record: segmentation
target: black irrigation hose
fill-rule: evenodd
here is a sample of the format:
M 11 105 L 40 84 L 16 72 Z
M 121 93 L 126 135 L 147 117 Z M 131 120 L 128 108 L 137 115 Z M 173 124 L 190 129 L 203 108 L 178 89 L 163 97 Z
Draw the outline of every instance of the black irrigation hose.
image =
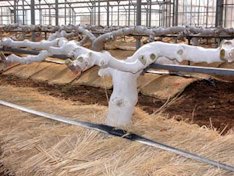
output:
M 232 172 L 234 172 L 234 166 L 229 165 L 206 158 L 193 153 L 188 152 L 168 145 L 160 143 L 136 134 L 134 133 L 130 133 L 122 129 L 117 128 L 115 127 L 102 124 L 97 124 L 78 120 L 74 120 L 61 116 L 47 113 L 34 110 L 21 106 L 15 104 L 0 100 L 0 105 L 1 105 L 16 109 L 32 114 L 49 119 L 53 120 L 72 125 L 75 125 L 94 130 L 110 135 L 127 139 L 131 141 L 136 141 L 140 143 L 160 149 L 174 153 L 190 159 L 191 159 L 211 165 L 216 167 L 222 169 Z

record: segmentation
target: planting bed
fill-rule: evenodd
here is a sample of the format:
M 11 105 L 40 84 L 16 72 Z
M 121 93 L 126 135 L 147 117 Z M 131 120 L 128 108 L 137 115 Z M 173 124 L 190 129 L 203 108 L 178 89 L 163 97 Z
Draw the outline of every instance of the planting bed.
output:
M 231 173 L 172 154 L 168 152 L 152 148 L 135 142 L 131 142 L 124 139 L 112 137 L 90 130 L 75 126 L 66 125 L 5 107 L 0 106 L 1 115 L 0 124 L 3 128 L 0 129 L 0 141 L 2 153 L 0 159 L 0 173 L 7 173 L 4 175 L 83 175 L 87 176 L 106 175 L 158 175 L 162 176 L 183 175 L 191 175 L 216 176 L 220 175 L 231 176 Z M 234 137 L 231 131 L 224 136 L 213 130 L 173 119 L 168 119 L 162 115 L 149 115 L 137 107 L 133 117 L 133 124 L 127 128 L 128 130 L 155 140 L 205 156 L 209 158 L 227 163 L 233 165 L 234 161 L 233 157 Z M 11 79 L 11 83 L 1 78 L 0 93 L 0 99 L 4 100 L 45 112 L 67 116 L 71 118 L 76 119 L 100 123 L 104 122 L 107 107 L 100 105 L 88 105 L 84 102 L 68 100 L 64 100 L 64 98 L 73 98 L 56 89 L 51 89 L 55 93 L 56 97 L 48 95 L 50 92 L 40 85 L 33 88 L 31 83 L 22 82 L 19 84 L 18 80 Z
M 139 97 L 138 107 L 144 110 L 150 114 L 155 113 L 161 113 L 170 118 L 174 118 L 179 121 L 182 120 L 202 126 L 204 125 L 210 128 L 216 129 L 220 132 L 225 133 L 234 127 L 234 90 L 234 82 L 223 82 L 215 80 L 204 80 L 195 82 L 190 85 L 179 95 L 171 100 L 162 100 L 140 94 Z M 24 88 L 27 87 L 34 87 L 46 94 L 71 100 L 75 102 L 78 101 L 88 104 L 98 104 L 107 106 L 108 102 L 108 98 L 111 94 L 112 90 L 106 90 L 104 89 L 86 86 L 81 86 L 77 87 L 68 85 L 63 86 L 59 85 L 50 85 L 33 81 L 29 79 L 22 79 L 12 76 L 1 76 L 1 84 L 9 84 Z

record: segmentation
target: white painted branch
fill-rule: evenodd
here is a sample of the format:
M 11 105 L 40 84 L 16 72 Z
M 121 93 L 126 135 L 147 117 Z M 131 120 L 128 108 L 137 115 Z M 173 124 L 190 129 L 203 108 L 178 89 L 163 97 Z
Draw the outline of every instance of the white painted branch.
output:
M 144 68 L 155 62 L 181 62 L 185 60 L 195 62 L 205 62 L 209 63 L 216 62 L 223 62 L 227 61 L 230 62 L 234 61 L 234 41 L 224 41 L 219 48 L 214 49 L 191 46 L 184 44 L 172 44 L 160 42 L 154 42 L 143 46 L 135 52 L 133 56 L 129 57 L 125 60 L 118 60 L 112 56 L 107 52 L 96 52 L 78 45 L 80 44 L 74 41 L 69 41 L 64 38 L 59 38 L 48 42 L 30 43 L 30 46 L 27 41 L 19 42 L 9 41 L 11 42 L 5 42 L 5 45 L 21 47 L 26 47 L 42 48 L 49 47 L 45 50 L 41 51 L 38 56 L 29 56 L 21 58 L 15 55 L 9 56 L 5 59 L 9 62 L 29 63 L 43 60 L 47 57 L 53 54 L 64 54 L 75 59 L 74 61 L 68 60 L 66 65 L 74 71 L 83 71 L 95 65 L 102 67 L 98 74 L 102 76 L 108 75 L 112 77 L 113 81 L 113 92 L 110 98 L 107 119 L 107 123 L 112 125 L 121 126 L 129 124 L 131 122 L 131 118 L 134 111 L 134 107 L 137 102 L 137 78 Z M 133 28 L 126 31 L 119 31 L 115 33 L 116 36 L 123 35 L 127 32 L 132 32 Z M 103 36 L 99 41 L 101 43 L 106 40 Z M 107 35 L 107 41 L 111 38 L 110 34 Z M 4 45 L 3 41 L 0 45 Z M 57 43 L 52 43 L 57 40 Z
M 103 50 L 104 46 L 104 43 L 110 40 L 112 40 L 116 38 L 116 37 L 120 37 L 132 34 L 144 35 L 148 35 L 151 40 L 153 40 L 153 36 L 154 34 L 152 30 L 145 27 L 140 26 L 136 26 L 136 27 L 123 28 L 115 31 L 104 34 L 95 39 L 92 46 L 92 49 L 96 51 L 100 51 Z
M 13 54 L 7 57 L 6 58 L 6 62 L 16 62 L 24 64 L 41 61 L 45 59 L 47 57 L 57 54 L 61 54 L 68 55 L 76 48 L 79 43 L 74 41 L 68 41 L 67 39 L 63 38 L 58 38 L 51 41 L 32 42 L 27 40 L 23 41 L 13 41 L 13 40 L 9 38 L 5 38 L 1 43 L 0 41 L 0 46 L 11 47 L 17 48 L 24 47 L 30 48 L 33 49 L 41 49 L 42 51 L 37 56 L 33 56 L 19 57 Z
M 69 38 L 73 36 L 78 35 L 78 33 L 82 33 L 80 34 L 84 35 L 83 40 L 80 41 L 80 45 L 84 45 L 87 41 L 90 41 L 92 43 L 96 38 L 91 32 L 84 28 L 80 26 L 73 26 L 72 31 L 73 31 L 75 32 L 67 33 L 66 31 L 69 27 L 64 26 L 61 31 L 58 31 L 51 35 L 50 36 L 48 39 L 49 40 L 53 40 L 57 38 L 63 37 L 65 38 Z
M 16 55 L 12 54 L 10 56 L 6 57 L 6 61 L 9 62 L 15 62 L 23 64 L 29 64 L 35 62 L 40 62 L 44 60 L 46 58 L 50 56 L 51 55 L 47 52 L 49 51 L 43 50 L 38 54 L 40 55 L 32 56 L 31 55 L 24 57 L 20 57 Z
M 211 63 L 216 62 L 222 62 L 226 61 L 230 62 L 234 61 L 234 47 L 229 45 L 228 44 L 229 48 L 226 46 L 227 44 L 215 49 L 205 48 L 196 46 L 192 46 L 184 44 L 175 44 L 159 42 L 153 42 L 143 46 L 130 57 L 125 60 L 118 60 L 113 57 L 107 52 L 101 53 L 95 52 L 88 49 L 84 49 L 84 48 L 80 46 L 78 51 L 75 54 L 78 59 L 74 61 L 74 65 L 79 66 L 82 70 L 86 69 L 86 65 L 90 66 L 94 64 L 103 67 L 108 67 L 119 70 L 119 71 L 135 73 L 139 72 L 145 68 L 153 62 L 157 62 L 157 58 L 160 58 L 160 61 L 163 62 L 162 58 L 167 59 L 178 62 L 187 61 L 191 61 L 196 63 L 203 62 Z
M 40 42 L 32 42 L 28 40 L 20 41 L 15 41 L 10 38 L 4 38 L 0 44 L 0 45 L 8 47 L 12 47 L 17 48 L 25 47 L 33 49 L 37 49 L 44 50 L 48 49 L 48 47 L 53 46 L 58 46 L 59 39 L 57 39 L 50 41 L 44 40 Z
M 26 47 L 40 49 L 46 49 L 52 54 L 62 54 L 74 57 L 75 58 L 85 58 L 83 59 L 78 59 L 73 63 L 78 66 L 84 70 L 94 65 L 98 65 L 102 67 L 110 67 L 122 71 L 134 73 L 140 71 L 145 68 L 150 64 L 156 61 L 159 56 L 162 63 L 162 58 L 172 60 L 176 60 L 177 62 L 181 62 L 185 60 L 195 62 L 205 62 L 209 63 L 216 62 L 224 62 L 225 59 L 230 62 L 233 61 L 233 48 L 234 44 L 230 41 L 223 42 L 222 46 L 218 48 L 214 49 L 207 49 L 200 47 L 196 46 L 192 46 L 184 44 L 175 44 L 159 42 L 153 42 L 143 46 L 132 56 L 127 59 L 127 61 L 118 60 L 113 57 L 107 52 L 100 53 L 81 47 L 78 42 L 72 41 L 68 41 L 64 38 L 60 38 L 52 41 L 32 42 L 28 41 L 14 41 L 10 39 L 7 39 L 2 42 L 2 46 L 15 47 Z M 225 50 L 224 51 L 224 56 L 221 56 L 221 51 Z
M 36 32 L 47 31 L 54 32 L 64 30 L 68 32 L 76 31 L 77 30 L 82 32 L 80 28 L 84 29 L 88 31 L 103 33 L 107 33 L 119 30 L 128 29 L 130 28 L 116 26 L 106 27 L 97 26 L 93 25 L 82 25 L 84 26 L 79 25 L 75 26 L 76 25 L 57 26 L 45 25 L 27 25 L 15 24 L 11 24 L 9 25 L 3 25 L 3 27 L 1 27 L 2 30 L 7 32 L 10 31 L 23 31 L 32 32 L 32 31 Z M 234 29 L 232 28 L 205 28 L 201 27 L 185 26 L 187 27 L 181 26 L 177 26 L 173 27 L 169 27 L 165 28 L 161 27 L 153 28 L 149 28 L 150 31 L 154 33 L 154 36 L 164 35 L 171 34 L 178 34 L 183 37 L 183 36 L 192 35 L 209 36 L 230 35 L 228 36 L 233 35 L 234 31 Z M 82 33 L 85 35 L 87 34 Z
M 68 33 L 64 30 L 60 30 L 62 31 L 57 31 L 49 36 L 48 39 L 50 41 L 52 41 L 58 38 L 64 38 L 68 39 L 73 37 L 77 34 L 73 32 Z
M 88 38 L 91 42 L 92 43 L 96 38 L 92 33 L 83 27 L 79 26 L 76 26 L 76 31 L 83 34 L 83 35 L 88 37 Z

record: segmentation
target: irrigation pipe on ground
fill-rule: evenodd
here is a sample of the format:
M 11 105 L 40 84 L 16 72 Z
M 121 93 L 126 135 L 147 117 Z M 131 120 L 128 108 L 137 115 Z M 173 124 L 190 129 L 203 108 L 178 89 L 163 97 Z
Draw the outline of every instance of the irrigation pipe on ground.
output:
M 90 129 L 90 130 L 94 130 L 110 135 L 127 139 L 131 141 L 135 141 L 143 144 L 174 153 L 187 158 L 191 159 L 211 165 L 216 167 L 222 169 L 232 172 L 234 172 L 234 166 L 233 166 L 206 158 L 193 153 L 170 146 L 147 138 L 136 134 L 134 133 L 130 133 L 122 129 L 116 128 L 112 126 L 101 124 L 92 123 L 78 120 L 74 120 L 69 118 L 57 115 L 47 113 L 38 111 L 28 108 L 21 106 L 8 102 L 1 100 L 0 101 L 0 105 L 1 105 L 15 109 L 35 115 L 67 124 L 74 125 Z

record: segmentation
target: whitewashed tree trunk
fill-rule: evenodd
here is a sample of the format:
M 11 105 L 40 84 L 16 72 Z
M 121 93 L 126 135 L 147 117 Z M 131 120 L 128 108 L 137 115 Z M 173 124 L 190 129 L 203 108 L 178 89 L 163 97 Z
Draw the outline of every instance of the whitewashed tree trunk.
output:
M 134 111 L 134 108 L 137 102 L 138 98 L 137 83 L 137 79 L 140 73 L 134 74 L 117 70 L 109 68 L 113 83 L 113 91 L 110 98 L 108 106 L 108 112 L 107 116 L 106 123 L 110 125 L 121 126 L 127 125 L 131 123 L 131 118 Z

